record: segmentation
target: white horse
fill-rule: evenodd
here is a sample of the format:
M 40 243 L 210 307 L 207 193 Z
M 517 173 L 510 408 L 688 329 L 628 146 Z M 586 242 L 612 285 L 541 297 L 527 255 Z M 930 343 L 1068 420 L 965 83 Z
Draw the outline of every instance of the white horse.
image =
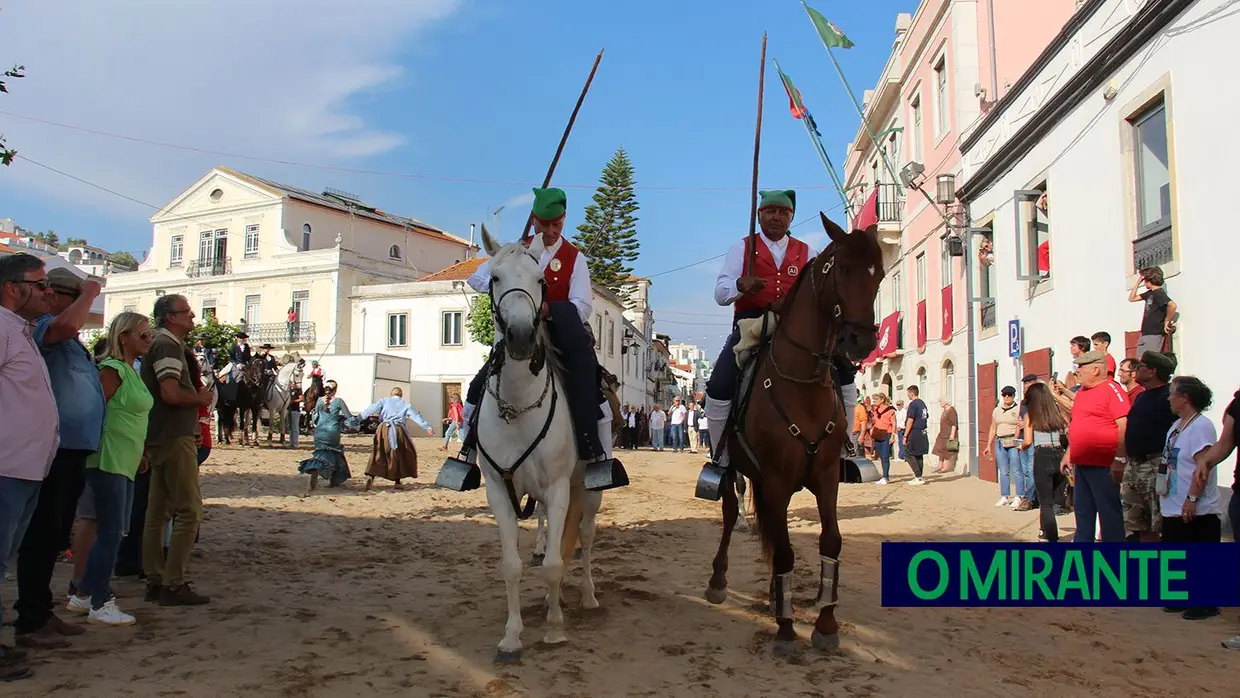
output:
M 532 514 L 528 496 L 545 506 L 547 514 L 547 553 L 541 563 L 548 587 L 546 644 L 566 643 L 560 590 L 565 571 L 565 558 L 572 553 L 580 532 L 584 572 L 581 584 L 582 606 L 590 610 L 599 606 L 590 569 L 590 557 L 601 493 L 585 491 L 584 462 L 579 461 L 567 400 L 562 393 L 563 377 L 540 312 L 545 286 L 539 260 L 544 245 L 536 234 L 528 249 L 516 243 L 501 247 L 483 226 L 483 244 L 490 257 L 491 297 L 497 333 L 491 374 L 488 378 L 485 395 L 477 408 L 477 434 L 488 504 L 497 522 L 502 550 L 501 570 L 507 590 L 508 614 L 504 637 L 498 645 L 497 662 L 520 658 L 522 624 L 519 594 L 523 566 L 518 546 L 519 520 Z M 518 512 L 520 497 L 528 497 L 524 511 Z
M 269 446 L 272 442 L 275 423 L 278 416 L 280 424 L 280 445 L 284 446 L 286 433 L 289 433 L 288 412 L 291 395 L 290 387 L 294 384 L 300 386 L 302 378 L 302 371 L 295 356 L 278 369 L 277 375 L 268 384 L 262 396 L 263 404 L 268 413 L 267 439 Z

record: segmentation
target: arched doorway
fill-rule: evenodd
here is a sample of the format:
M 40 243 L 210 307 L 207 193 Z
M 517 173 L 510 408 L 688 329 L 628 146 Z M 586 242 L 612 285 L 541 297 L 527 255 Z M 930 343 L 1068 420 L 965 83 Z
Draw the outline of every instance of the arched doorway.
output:
M 924 398 L 926 394 L 927 372 L 926 368 L 923 366 L 918 368 L 916 375 L 916 383 L 918 387 L 920 395 Z
M 881 390 L 890 398 L 894 397 L 893 377 L 889 373 L 884 375 L 881 381 Z

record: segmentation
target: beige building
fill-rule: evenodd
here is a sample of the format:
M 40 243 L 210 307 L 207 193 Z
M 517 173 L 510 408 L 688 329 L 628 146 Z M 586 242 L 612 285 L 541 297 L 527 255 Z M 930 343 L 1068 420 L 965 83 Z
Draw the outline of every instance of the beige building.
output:
M 151 218 L 154 233 L 150 251 L 137 271 L 111 276 L 104 292 L 108 319 L 125 309 L 149 313 L 156 298 L 168 292 L 186 295 L 200 321 L 211 315 L 229 324 L 244 321 L 252 344 L 270 342 L 279 349 L 297 349 L 305 352 L 356 353 L 349 295 L 354 287 L 411 281 L 469 258 L 470 242 L 417 220 L 384 212 L 362 202 L 357 196 L 333 190 L 316 193 L 245 174 L 217 166 Z M 296 323 L 287 321 L 290 307 L 296 310 Z

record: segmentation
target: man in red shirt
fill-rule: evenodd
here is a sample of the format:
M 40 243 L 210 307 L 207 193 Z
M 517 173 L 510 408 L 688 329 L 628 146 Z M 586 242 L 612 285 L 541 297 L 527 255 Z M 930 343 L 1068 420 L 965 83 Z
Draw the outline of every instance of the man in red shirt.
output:
M 1101 331 L 1094 333 L 1091 337 L 1092 346 L 1095 351 L 1104 354 L 1107 374 L 1109 377 L 1114 379 L 1117 371 L 1117 365 L 1114 359 L 1109 352 L 1109 347 L 1111 343 L 1111 336 L 1106 331 Z
M 1076 542 L 1093 542 L 1095 538 L 1095 519 L 1101 520 L 1102 542 L 1125 542 L 1125 531 L 1119 484 L 1122 480 L 1125 462 L 1125 439 L 1129 401 L 1124 389 L 1107 375 L 1105 353 L 1090 350 L 1075 358 L 1081 386 L 1075 397 L 1069 428 L 1069 447 L 1063 457 L 1061 466 L 1066 475 L 1075 471 L 1075 492 Z
M 1136 358 L 1127 358 L 1120 362 L 1116 376 L 1116 379 L 1126 391 L 1130 403 L 1135 400 L 1138 394 L 1144 391 L 1145 387 L 1138 382 L 1136 376 L 1136 371 L 1142 365 Z

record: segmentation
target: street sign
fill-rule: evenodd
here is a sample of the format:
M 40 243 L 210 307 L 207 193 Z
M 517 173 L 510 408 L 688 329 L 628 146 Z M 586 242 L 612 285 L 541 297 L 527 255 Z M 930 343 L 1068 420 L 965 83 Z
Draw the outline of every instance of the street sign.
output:
M 1012 358 L 1018 358 L 1022 355 L 1021 329 L 1019 320 L 1009 320 L 1008 328 L 1009 350 L 1009 356 Z

